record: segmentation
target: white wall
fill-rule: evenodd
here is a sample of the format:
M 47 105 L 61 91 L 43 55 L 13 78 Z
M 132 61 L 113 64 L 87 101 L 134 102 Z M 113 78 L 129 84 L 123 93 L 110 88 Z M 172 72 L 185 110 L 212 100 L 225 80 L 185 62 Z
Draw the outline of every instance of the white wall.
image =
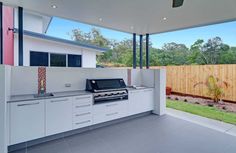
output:
M 29 66 L 30 64 L 30 59 L 29 54 L 30 56 L 30 51 L 48 52 L 53 53 L 74 54 L 77 55 L 82 55 L 82 67 L 89 68 L 95 68 L 96 66 L 96 57 L 97 51 L 93 49 L 90 49 L 78 46 L 61 43 L 53 41 L 36 38 L 28 36 L 24 36 L 24 43 L 23 47 L 24 51 L 24 55 L 23 56 L 24 60 L 23 62 L 24 66 Z M 14 41 L 14 61 L 16 67 L 18 64 L 18 36 L 19 35 L 15 34 Z
M 83 68 L 64 68 L 48 67 L 46 70 L 47 76 L 46 81 L 47 79 L 47 92 L 73 91 L 74 90 L 83 90 L 85 89 L 85 85 L 86 79 L 113 78 L 123 78 L 127 85 L 128 76 L 127 69 L 111 69 L 103 68 L 105 69 Z M 12 67 L 11 72 L 11 95 L 32 94 L 36 94 L 38 89 L 38 74 L 37 67 Z M 136 85 L 140 86 L 144 83 L 140 81 L 143 80 L 141 73 L 132 73 L 132 83 L 131 85 Z M 65 84 L 71 84 L 71 87 L 65 87 Z M 154 81 L 149 79 L 149 81 L 153 82 Z M 138 70 L 131 70 L 136 72 Z M 135 79 L 134 81 L 133 79 L 134 77 Z
M 27 12 L 24 11 L 23 16 L 23 26 L 24 30 L 30 31 L 38 33 L 43 33 L 43 17 L 39 15 L 31 14 Z M 18 12 L 16 8 L 14 11 L 14 27 L 17 28 L 18 28 Z
M 7 124 L 7 104 L 6 106 L 7 96 L 7 77 L 8 77 L 7 74 L 6 66 L 0 65 L 0 152 L 3 153 L 7 153 L 7 144 L 8 146 L 7 139 L 8 135 Z
M 166 69 L 156 69 L 154 72 L 154 76 L 155 80 L 154 85 L 155 83 L 155 92 L 154 97 L 155 101 L 154 105 L 154 109 L 153 113 L 154 113 L 158 115 L 164 115 L 166 110 Z
M 102 69 L 80 68 L 58 68 L 54 67 L 54 68 L 51 67 L 46 69 L 47 77 L 46 79 L 47 83 L 47 92 L 57 92 L 66 91 L 83 90 L 85 89 L 85 85 L 86 79 L 101 78 L 123 78 L 127 84 L 127 70 L 125 69 Z M 12 67 L 11 78 L 11 95 L 32 94 L 36 94 L 38 89 L 38 74 L 37 67 Z M 65 87 L 65 84 L 69 84 L 67 83 L 71 84 L 71 87 Z
M 115 70 L 117 69 L 87 69 L 79 68 L 81 69 L 75 68 L 47 68 L 47 92 L 55 92 L 66 91 L 81 90 L 85 90 L 86 80 L 86 79 L 113 78 L 123 78 L 127 83 L 127 70 L 125 69 Z M 65 87 L 65 84 L 69 84 L 67 83 L 71 84 L 71 87 Z
M 34 94 L 38 93 L 38 68 L 36 67 L 24 67 L 20 66 L 22 67 L 12 67 L 11 70 L 11 95 L 32 94 Z

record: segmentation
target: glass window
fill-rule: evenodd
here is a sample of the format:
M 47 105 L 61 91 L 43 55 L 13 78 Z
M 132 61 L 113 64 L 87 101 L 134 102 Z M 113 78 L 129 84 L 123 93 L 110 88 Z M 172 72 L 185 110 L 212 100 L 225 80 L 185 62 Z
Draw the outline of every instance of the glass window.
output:
M 50 66 L 59 67 L 66 67 L 66 55 L 64 54 L 50 54 Z
M 30 66 L 48 66 L 48 53 L 40 52 L 31 51 L 30 54 Z
M 82 65 L 81 55 L 74 55 L 68 54 L 68 67 L 81 67 Z

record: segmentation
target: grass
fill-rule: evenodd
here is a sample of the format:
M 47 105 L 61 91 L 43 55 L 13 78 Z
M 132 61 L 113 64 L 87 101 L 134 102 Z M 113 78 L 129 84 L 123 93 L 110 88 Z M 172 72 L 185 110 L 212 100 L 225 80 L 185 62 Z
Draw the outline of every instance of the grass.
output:
M 217 120 L 236 125 L 236 113 L 232 113 L 223 111 L 218 109 L 214 107 L 205 106 L 194 104 L 192 104 L 180 101 L 176 101 L 167 99 L 167 106 L 168 108 L 172 108 L 178 110 L 179 110 L 190 113 L 201 116 Z

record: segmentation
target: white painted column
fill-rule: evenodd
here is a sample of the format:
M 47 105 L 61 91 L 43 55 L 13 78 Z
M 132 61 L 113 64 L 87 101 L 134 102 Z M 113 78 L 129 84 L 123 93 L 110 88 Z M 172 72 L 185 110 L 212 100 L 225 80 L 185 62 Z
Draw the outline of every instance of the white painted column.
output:
M 155 86 L 154 101 L 154 109 L 153 113 L 159 115 L 164 115 L 166 111 L 166 70 L 164 69 L 157 69 L 159 70 L 155 70 L 154 75 L 155 83 L 154 81 Z
M 9 152 L 7 150 L 7 112 L 6 97 L 7 99 L 6 92 L 6 66 L 2 65 L 0 65 L 0 151 L 1 153 L 5 153 Z

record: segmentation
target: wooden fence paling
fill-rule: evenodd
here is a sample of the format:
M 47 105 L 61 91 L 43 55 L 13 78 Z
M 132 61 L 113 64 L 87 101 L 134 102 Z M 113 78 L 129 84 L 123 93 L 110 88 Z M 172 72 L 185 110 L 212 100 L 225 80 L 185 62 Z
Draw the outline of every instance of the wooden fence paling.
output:
M 229 85 L 227 89 L 224 91 L 225 95 L 224 95 L 223 99 L 236 102 L 236 64 L 231 64 L 227 65 L 199 65 L 181 66 L 177 66 L 155 67 L 151 67 L 154 68 L 166 68 L 167 72 L 167 86 L 172 88 L 172 91 L 185 94 L 189 94 L 199 96 L 209 97 L 207 93 L 207 89 L 205 86 L 201 85 L 194 88 L 194 84 L 206 81 L 207 77 L 211 75 L 220 79 L 220 81 L 225 81 Z

